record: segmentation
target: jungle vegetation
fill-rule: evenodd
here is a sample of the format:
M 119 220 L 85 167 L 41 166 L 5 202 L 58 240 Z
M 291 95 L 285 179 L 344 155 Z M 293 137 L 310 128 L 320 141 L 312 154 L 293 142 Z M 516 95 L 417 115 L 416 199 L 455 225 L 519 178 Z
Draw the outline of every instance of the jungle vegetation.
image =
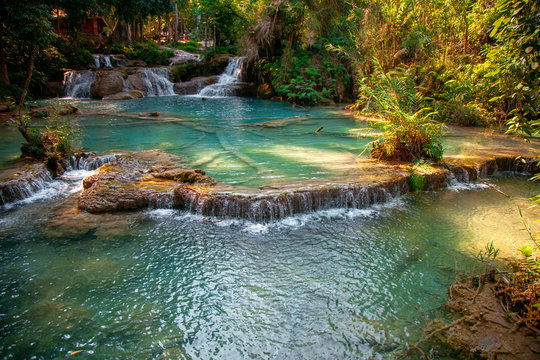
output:
M 437 160 L 441 155 L 437 139 L 441 131 L 438 124 L 451 123 L 473 126 L 496 126 L 528 135 L 537 133 L 539 114 L 540 10 L 537 0 L 403 0 L 306 0 L 302 1 L 282 0 L 31 0 L 25 1 L 1 0 L 0 53 L 0 96 L 12 95 L 20 104 L 29 96 L 38 96 L 49 80 L 60 81 L 64 68 L 90 67 L 92 53 L 120 53 L 129 58 L 142 58 L 150 64 L 164 64 L 171 52 L 157 45 L 165 45 L 210 56 L 217 52 L 247 55 L 250 61 L 250 78 L 259 84 L 259 96 L 274 96 L 299 105 L 313 105 L 339 102 L 354 103 L 353 110 L 392 122 L 391 131 L 374 145 L 373 156 L 388 159 L 397 148 L 402 155 L 413 147 L 417 153 L 413 156 Z M 99 15 L 107 25 L 98 37 L 86 36 L 83 29 L 86 18 Z M 68 31 L 60 37 L 52 29 L 60 13 Z M 414 133 L 403 135 L 410 127 Z

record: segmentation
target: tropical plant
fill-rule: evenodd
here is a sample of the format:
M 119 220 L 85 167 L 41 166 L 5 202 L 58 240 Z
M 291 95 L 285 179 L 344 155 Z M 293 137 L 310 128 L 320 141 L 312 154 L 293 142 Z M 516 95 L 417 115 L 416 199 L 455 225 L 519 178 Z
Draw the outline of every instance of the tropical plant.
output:
M 356 109 L 369 114 L 375 114 L 383 118 L 382 126 L 384 131 L 381 137 L 372 142 L 371 156 L 378 159 L 408 161 L 423 159 L 438 161 L 442 159 L 443 149 L 441 142 L 444 126 L 440 123 L 433 121 L 434 112 L 429 108 L 423 106 L 427 100 L 407 81 L 407 77 L 395 76 L 384 71 L 378 60 L 374 58 L 375 72 L 375 77 L 369 79 L 365 78 L 361 81 L 359 89 L 360 94 Z

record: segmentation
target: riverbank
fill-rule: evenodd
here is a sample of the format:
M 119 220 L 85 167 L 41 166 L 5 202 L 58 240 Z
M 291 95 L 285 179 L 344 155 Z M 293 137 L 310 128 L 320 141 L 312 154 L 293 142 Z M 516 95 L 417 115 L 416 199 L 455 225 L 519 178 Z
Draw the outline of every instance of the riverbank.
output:
M 450 313 L 450 323 L 439 320 L 430 323 L 426 330 L 427 338 L 433 337 L 443 344 L 461 353 L 468 353 L 473 357 L 480 357 L 486 359 L 511 360 L 527 360 L 540 358 L 540 333 L 533 328 L 529 328 L 509 309 L 509 305 L 501 298 L 502 291 L 509 286 L 508 281 L 494 272 L 483 275 L 470 277 L 462 277 L 449 287 L 449 296 L 445 303 L 445 309 Z

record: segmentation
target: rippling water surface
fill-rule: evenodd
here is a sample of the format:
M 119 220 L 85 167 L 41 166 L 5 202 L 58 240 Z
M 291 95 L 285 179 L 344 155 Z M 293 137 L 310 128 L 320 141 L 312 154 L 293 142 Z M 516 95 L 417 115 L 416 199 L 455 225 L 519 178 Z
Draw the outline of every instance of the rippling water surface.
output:
M 402 343 L 417 340 L 420 333 L 418 308 L 423 315 L 430 318 L 440 315 L 447 288 L 457 273 L 483 270 L 471 256 L 492 239 L 499 248 L 512 236 L 518 243 L 527 239 L 520 226 L 516 205 L 526 206 L 538 187 L 522 178 L 497 177 L 493 182 L 513 197 L 507 198 L 489 189 L 479 187 L 434 193 L 411 194 L 386 205 L 362 210 L 329 210 L 268 223 L 256 223 L 234 220 L 205 218 L 173 210 L 150 210 L 140 213 L 102 216 L 98 218 L 70 220 L 70 206 L 58 204 L 71 192 L 77 190 L 81 174 L 70 174 L 66 179 L 59 180 L 56 192 L 0 210 L 0 358 L 62 358 L 72 351 L 84 350 L 80 358 L 195 359 L 381 359 Z

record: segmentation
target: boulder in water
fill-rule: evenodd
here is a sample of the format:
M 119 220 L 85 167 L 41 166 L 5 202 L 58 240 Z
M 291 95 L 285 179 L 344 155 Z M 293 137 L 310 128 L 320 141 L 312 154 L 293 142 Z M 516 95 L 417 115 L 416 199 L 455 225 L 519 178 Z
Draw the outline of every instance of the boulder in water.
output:
M 93 98 L 98 98 L 100 99 L 106 96 L 111 95 L 122 92 L 123 88 L 123 79 L 122 74 L 116 71 L 99 71 L 97 74 L 97 78 L 95 82 L 91 85 L 91 94 Z
M 134 72 L 130 74 L 129 74 L 126 80 L 126 87 L 131 90 L 134 90 L 139 91 L 144 95 L 146 95 L 146 88 L 139 72 Z
M 201 77 L 196 77 L 189 81 L 183 82 L 175 83 L 174 88 L 174 93 L 181 95 L 191 95 L 199 93 L 200 90 L 207 86 L 217 83 L 220 77 L 214 74 L 213 76 Z
M 128 100 L 142 98 L 144 94 L 140 91 L 134 90 L 132 91 L 124 91 L 111 95 L 106 96 L 101 99 L 103 100 Z
M 170 155 L 155 151 L 135 152 L 121 156 L 99 168 L 96 174 L 86 177 L 83 181 L 83 191 L 79 197 L 78 208 L 93 213 L 100 213 L 114 211 L 135 210 L 151 206 L 164 206 L 173 204 L 173 190 L 178 186 L 188 186 L 192 184 L 206 185 L 216 183 L 213 179 L 205 175 L 204 171 L 196 169 L 186 169 L 181 166 L 178 160 Z
M 133 60 L 126 60 L 125 62 L 125 66 L 130 67 L 146 67 L 147 65 L 147 63 L 145 61 L 137 59 Z

